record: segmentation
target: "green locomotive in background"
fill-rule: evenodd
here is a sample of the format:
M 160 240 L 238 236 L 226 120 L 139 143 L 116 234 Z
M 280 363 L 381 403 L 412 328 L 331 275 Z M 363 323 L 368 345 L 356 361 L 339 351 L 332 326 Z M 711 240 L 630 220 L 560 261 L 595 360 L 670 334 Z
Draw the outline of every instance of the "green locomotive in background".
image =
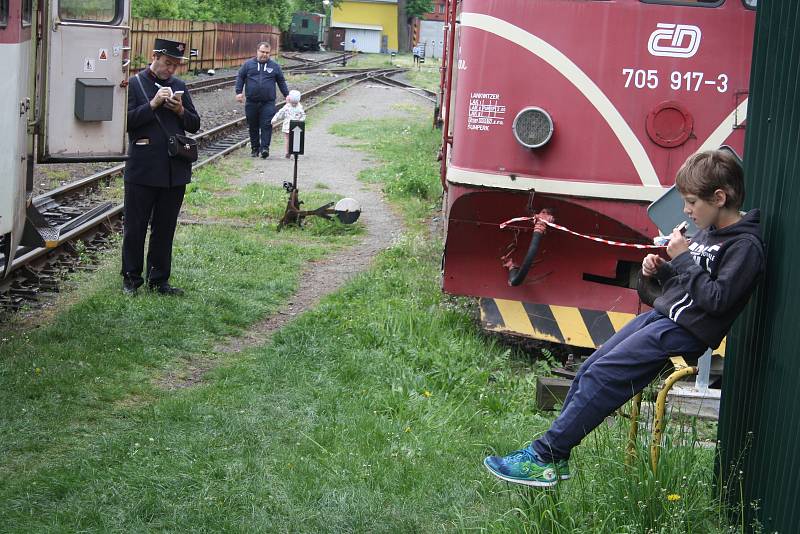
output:
M 301 12 L 293 13 L 291 25 L 285 35 L 284 46 L 285 50 L 310 51 L 315 51 L 320 50 L 320 45 L 324 42 L 325 20 L 325 15 L 317 13 Z

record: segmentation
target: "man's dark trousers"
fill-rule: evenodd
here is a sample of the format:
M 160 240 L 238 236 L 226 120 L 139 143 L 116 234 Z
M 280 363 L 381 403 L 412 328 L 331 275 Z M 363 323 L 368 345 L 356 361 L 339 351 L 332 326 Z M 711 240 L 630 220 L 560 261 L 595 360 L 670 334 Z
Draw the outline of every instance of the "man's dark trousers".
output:
M 122 273 L 125 278 L 125 284 L 129 287 L 140 287 L 144 281 L 142 277 L 144 248 L 148 224 L 151 229 L 147 260 L 147 280 L 150 285 L 158 286 L 167 282 L 170 276 L 173 241 L 178 216 L 185 193 L 185 185 L 166 188 L 147 186 L 125 182 L 124 187 L 124 229 L 122 261 Z
M 256 151 L 261 152 L 269 148 L 271 142 L 272 130 L 271 121 L 276 112 L 274 101 L 268 102 L 259 102 L 247 101 L 245 104 L 245 113 L 249 128 L 251 151 Z
M 533 442 L 533 448 L 542 460 L 548 461 L 568 458 L 572 449 L 607 417 L 640 391 L 656 377 L 672 355 L 682 355 L 688 358 L 700 357 L 706 349 L 705 344 L 676 323 L 655 310 L 637 316 L 598 349 L 592 355 L 580 368 L 570 388 L 561 413 L 544 435 Z

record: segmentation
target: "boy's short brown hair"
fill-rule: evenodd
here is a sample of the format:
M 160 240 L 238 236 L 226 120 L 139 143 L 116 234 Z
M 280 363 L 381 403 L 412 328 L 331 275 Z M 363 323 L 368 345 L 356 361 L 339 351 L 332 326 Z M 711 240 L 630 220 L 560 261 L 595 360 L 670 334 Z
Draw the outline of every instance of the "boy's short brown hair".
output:
M 694 154 L 688 158 L 679 170 L 676 177 L 676 186 L 681 194 L 691 194 L 707 201 L 713 199 L 714 192 L 719 188 L 725 192 L 727 198 L 725 208 L 740 209 L 745 196 L 743 170 L 736 158 L 729 152 L 722 150 L 711 150 Z

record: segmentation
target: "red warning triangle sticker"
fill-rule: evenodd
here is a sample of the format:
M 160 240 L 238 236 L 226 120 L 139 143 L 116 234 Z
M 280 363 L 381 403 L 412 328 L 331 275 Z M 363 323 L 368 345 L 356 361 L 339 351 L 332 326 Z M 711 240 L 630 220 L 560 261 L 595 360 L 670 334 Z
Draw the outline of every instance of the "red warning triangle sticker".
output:
M 106 60 L 107 58 L 107 54 L 105 50 L 101 50 L 99 58 L 101 60 Z

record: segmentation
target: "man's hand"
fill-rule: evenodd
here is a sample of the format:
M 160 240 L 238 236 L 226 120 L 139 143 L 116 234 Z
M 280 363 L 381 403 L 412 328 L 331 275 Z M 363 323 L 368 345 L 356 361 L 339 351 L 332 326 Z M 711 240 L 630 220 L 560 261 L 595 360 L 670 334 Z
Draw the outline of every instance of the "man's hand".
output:
M 670 239 L 666 250 L 671 259 L 672 259 L 689 250 L 688 241 L 677 226 L 670 235 Z
M 161 87 L 157 92 L 153 98 L 150 102 L 150 107 L 154 110 L 163 104 L 167 100 L 171 97 L 172 93 L 171 89 L 168 87 Z
M 661 257 L 655 254 L 648 254 L 644 259 L 642 263 L 642 272 L 644 276 L 651 277 L 656 275 L 659 267 L 665 263 L 665 260 Z
M 236 98 L 237 102 L 242 103 L 244 102 L 244 96 L 241 92 L 240 94 L 237 94 L 235 98 Z
M 174 96 L 165 100 L 164 103 L 165 107 L 171 111 L 182 117 L 184 112 L 184 107 L 182 101 L 182 94 L 175 94 Z

